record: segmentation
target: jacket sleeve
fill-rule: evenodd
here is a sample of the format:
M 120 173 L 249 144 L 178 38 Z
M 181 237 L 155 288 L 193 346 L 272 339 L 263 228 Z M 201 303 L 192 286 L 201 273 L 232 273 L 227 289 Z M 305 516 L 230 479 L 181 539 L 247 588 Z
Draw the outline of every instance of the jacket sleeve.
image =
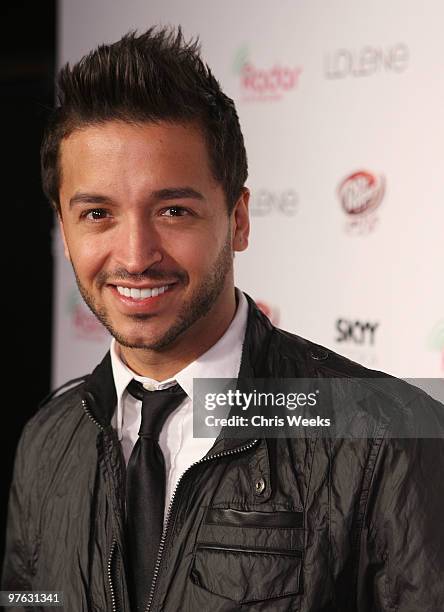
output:
M 444 607 L 444 438 L 387 439 L 383 442 L 369 488 L 361 535 L 358 577 L 358 602 L 357 609 L 361 612 L 387 611 L 392 612 L 441 612 Z
M 12 483 L 9 496 L 5 554 L 3 564 L 1 586 L 3 590 L 32 590 L 30 551 L 27 530 L 29 519 L 27 508 L 27 487 L 30 483 L 30 478 L 27 469 L 26 457 L 27 453 L 27 427 L 25 427 L 19 442 L 16 453 Z

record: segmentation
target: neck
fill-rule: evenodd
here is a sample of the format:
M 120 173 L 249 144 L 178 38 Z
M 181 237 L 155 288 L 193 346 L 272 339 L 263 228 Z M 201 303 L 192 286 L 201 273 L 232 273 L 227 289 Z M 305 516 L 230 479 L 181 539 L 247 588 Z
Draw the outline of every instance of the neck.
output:
M 171 345 L 160 351 L 145 349 L 137 349 L 126 347 L 117 342 L 122 359 L 132 371 L 141 376 L 147 377 L 157 381 L 161 381 L 173 377 L 179 372 L 211 348 L 225 333 L 234 317 L 236 310 L 236 300 L 234 290 L 218 308 L 213 308 L 203 317 L 197 321 L 188 329 Z

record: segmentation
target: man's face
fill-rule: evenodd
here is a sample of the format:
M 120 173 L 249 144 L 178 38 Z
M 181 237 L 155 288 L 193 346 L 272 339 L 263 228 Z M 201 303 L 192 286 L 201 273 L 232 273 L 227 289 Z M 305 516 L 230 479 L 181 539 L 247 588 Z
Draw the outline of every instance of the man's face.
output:
M 199 128 L 193 124 L 153 123 L 133 124 L 111 121 L 102 125 L 90 126 L 75 131 L 61 143 L 60 225 L 67 258 L 71 261 L 80 291 L 87 304 L 120 344 L 128 347 L 161 350 L 185 338 L 192 341 L 194 331 L 203 335 L 212 322 L 223 319 L 233 293 L 233 251 L 246 249 L 248 237 L 248 191 L 242 194 L 232 214 L 228 216 L 223 189 L 212 177 L 205 141 Z

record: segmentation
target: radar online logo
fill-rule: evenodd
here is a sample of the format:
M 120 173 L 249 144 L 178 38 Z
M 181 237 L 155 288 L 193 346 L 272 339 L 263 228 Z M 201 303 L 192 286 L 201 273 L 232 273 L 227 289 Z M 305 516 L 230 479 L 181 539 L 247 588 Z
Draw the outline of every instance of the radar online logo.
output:
M 359 170 L 349 175 L 342 180 L 338 188 L 338 194 L 341 205 L 344 212 L 347 216 L 346 229 L 347 233 L 361 235 L 371 233 L 375 228 L 379 220 L 377 214 L 377 210 L 381 205 L 385 192 L 385 178 L 367 170 Z
M 265 67 L 259 67 L 251 60 L 248 48 L 244 46 L 237 51 L 234 62 L 234 72 L 239 75 L 241 90 L 241 100 L 245 102 L 275 102 L 281 100 L 282 98 L 298 88 L 303 67 L 286 65 L 279 62 L 274 62 L 271 66 Z

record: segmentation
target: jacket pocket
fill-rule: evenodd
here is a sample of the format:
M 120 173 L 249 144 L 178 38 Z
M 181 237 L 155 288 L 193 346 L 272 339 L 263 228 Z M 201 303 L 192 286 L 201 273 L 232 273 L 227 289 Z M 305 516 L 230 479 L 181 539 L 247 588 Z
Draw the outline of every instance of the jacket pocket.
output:
M 298 594 L 302 592 L 301 578 L 303 559 L 303 513 L 295 512 L 250 512 L 227 509 L 209 509 L 199 533 L 190 576 L 194 584 L 212 593 L 241 604 Z
M 221 525 L 243 527 L 257 527 L 261 528 L 272 527 L 283 529 L 292 528 L 303 528 L 303 512 L 269 512 L 241 511 L 233 509 L 225 509 L 209 508 L 206 514 L 205 521 L 205 525 Z

